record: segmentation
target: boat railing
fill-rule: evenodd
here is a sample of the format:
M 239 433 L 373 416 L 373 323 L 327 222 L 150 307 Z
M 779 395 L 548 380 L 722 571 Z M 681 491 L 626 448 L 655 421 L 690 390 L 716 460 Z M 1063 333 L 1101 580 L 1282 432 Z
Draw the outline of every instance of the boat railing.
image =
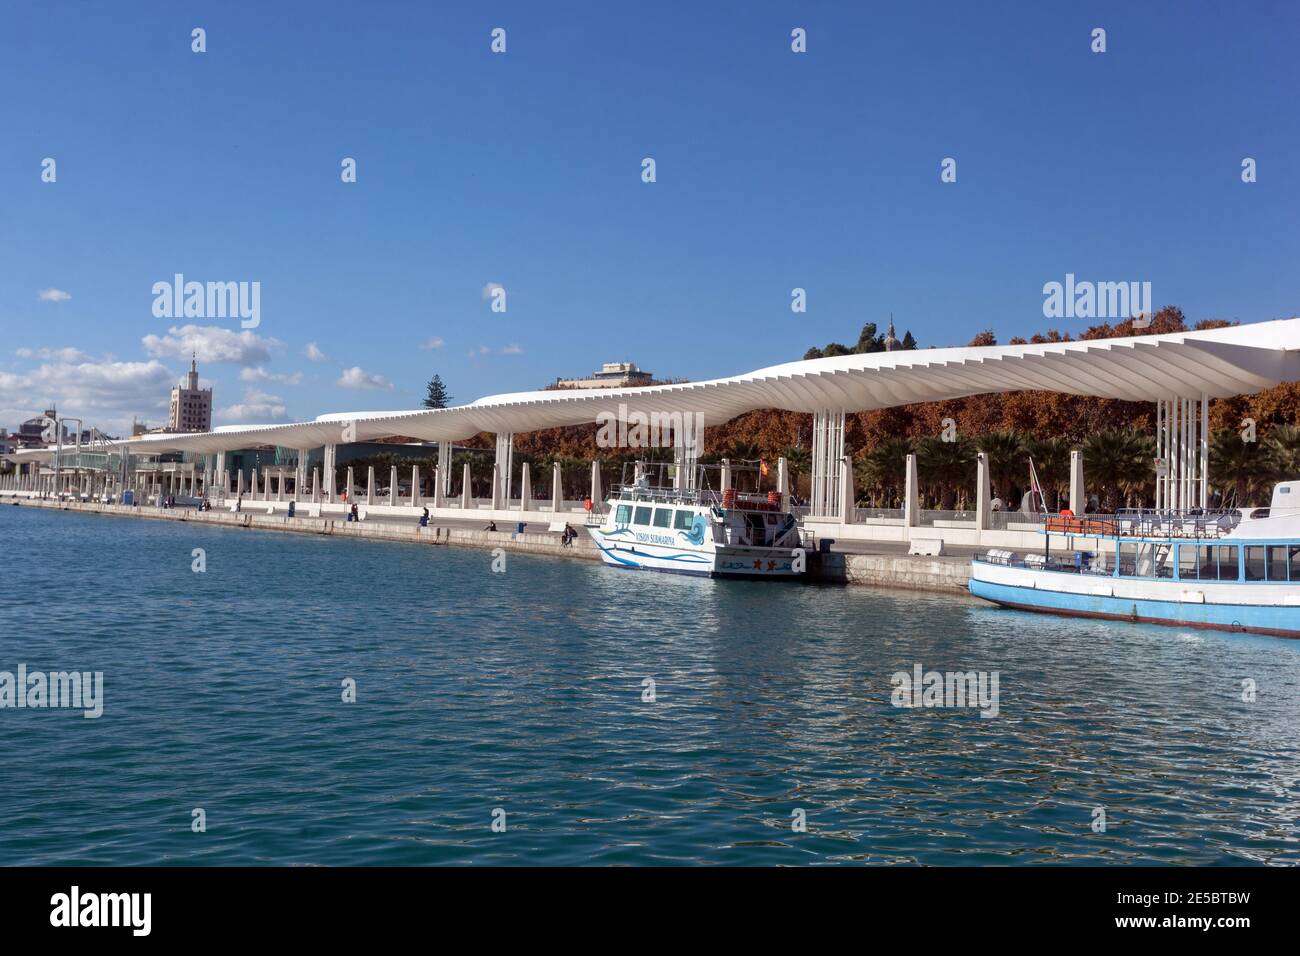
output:
M 1161 511 L 1146 509 L 1123 509 L 1112 515 L 1090 515 L 1084 516 L 1048 515 L 1044 528 L 1047 533 L 1085 536 L 1193 539 L 1212 539 L 1222 537 L 1235 528 L 1240 519 L 1240 513 L 1234 510 L 1196 511 Z
M 749 493 L 723 493 L 707 489 L 678 489 L 662 486 L 634 485 L 615 485 L 610 498 L 620 502 L 635 503 L 640 502 L 715 507 L 731 509 L 771 512 L 779 509 L 779 503 L 773 501 L 770 494 L 765 492 Z
M 612 488 L 611 498 L 621 501 L 634 502 L 641 501 L 654 503 L 704 505 L 721 504 L 723 498 L 720 493 L 705 489 L 681 489 L 659 486 L 633 485 L 617 485 Z

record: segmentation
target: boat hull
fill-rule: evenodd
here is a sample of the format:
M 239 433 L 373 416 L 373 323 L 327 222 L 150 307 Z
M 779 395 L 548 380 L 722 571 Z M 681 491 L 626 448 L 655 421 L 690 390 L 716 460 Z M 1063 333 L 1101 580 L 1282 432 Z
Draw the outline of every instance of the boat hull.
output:
M 1005 607 L 1028 611 L 1075 617 L 1115 620 L 1183 627 L 1259 634 L 1295 639 L 1300 638 L 1300 606 L 1273 604 L 1231 604 L 1159 599 L 1145 597 L 1079 593 L 1021 584 L 1002 583 L 980 579 L 973 575 L 968 588 L 973 595 Z
M 588 528 L 605 564 L 628 570 L 647 570 L 698 576 L 799 580 L 803 575 L 794 569 L 794 556 L 791 549 L 748 547 L 714 546 L 709 541 L 698 547 L 655 544 L 633 538 L 623 531 L 612 533 L 593 528 Z

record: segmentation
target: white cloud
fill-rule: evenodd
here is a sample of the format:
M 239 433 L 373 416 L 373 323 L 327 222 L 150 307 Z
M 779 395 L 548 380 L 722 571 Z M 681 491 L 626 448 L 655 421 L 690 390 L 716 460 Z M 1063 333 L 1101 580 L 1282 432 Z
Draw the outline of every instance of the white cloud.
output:
M 430 338 L 420 345 L 419 348 L 423 350 L 428 350 L 439 349 L 445 344 L 443 339 L 435 336 Z
M 279 342 L 272 338 L 263 338 L 248 330 L 237 331 L 226 327 L 186 325 L 179 327 L 170 327 L 167 336 L 147 335 L 141 340 L 146 352 L 153 357 L 174 357 L 188 360 L 193 353 L 199 362 L 228 363 L 250 366 L 263 364 L 269 360 L 271 349 L 279 346 Z
M 39 301 L 60 302 L 70 300 L 71 296 L 68 292 L 55 288 L 41 290 L 38 294 Z
M 217 410 L 214 415 L 220 421 L 232 423 L 271 423 L 287 420 L 287 409 L 283 399 L 278 396 L 250 388 L 245 390 L 243 401 Z
M 392 384 L 382 376 L 369 374 L 356 365 L 344 371 L 336 383 L 340 387 L 356 389 L 393 389 Z
M 55 349 L 44 347 L 34 349 L 23 347 L 15 350 L 14 354 L 20 358 L 35 358 L 47 361 L 55 361 L 65 363 L 77 363 L 93 361 L 89 355 L 78 349 L 69 347 Z
M 481 292 L 483 300 L 487 300 L 491 298 L 495 290 L 505 288 L 499 283 L 490 281 L 482 288 Z
M 273 382 L 288 385 L 300 385 L 303 378 L 302 372 L 284 373 L 270 373 L 260 367 L 246 367 L 240 370 L 240 379 L 247 382 L 260 382 L 264 383 Z
M 316 342 L 308 342 L 304 349 L 304 355 L 310 360 L 314 362 L 322 362 L 328 360 L 328 356 L 319 349 Z
M 122 362 L 105 360 L 97 362 L 48 362 L 26 372 L 0 374 L 0 414 L 5 422 L 15 424 L 53 405 L 63 414 L 82 417 L 87 427 L 95 426 L 117 434 L 128 433 L 132 415 L 165 417 L 175 376 L 167 367 L 154 360 L 146 362 Z
M 522 347 L 515 343 L 513 343 L 502 348 L 501 351 L 504 354 L 522 354 L 523 350 Z

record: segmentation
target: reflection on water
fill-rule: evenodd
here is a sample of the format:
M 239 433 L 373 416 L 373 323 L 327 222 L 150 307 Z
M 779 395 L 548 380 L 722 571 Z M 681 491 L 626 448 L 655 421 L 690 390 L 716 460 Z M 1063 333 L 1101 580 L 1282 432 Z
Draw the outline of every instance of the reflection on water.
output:
M 0 508 L 11 615 L 0 635 L 0 668 L 104 670 L 106 714 L 96 721 L 63 711 L 0 710 L 0 742 L 8 756 L 0 803 L 0 854 L 12 863 L 880 863 L 1296 863 L 1300 645 L 1275 639 L 1044 617 L 998 610 L 959 596 L 701 580 L 610 569 L 585 562 L 510 555 L 506 574 L 492 574 L 488 552 L 347 541 Z M 917 665 L 939 671 L 998 671 L 1000 716 L 982 720 L 975 710 L 893 708 L 890 675 Z M 207 810 L 208 833 L 190 833 L 191 808 Z M 192 547 L 207 549 L 207 574 L 190 571 Z M 340 702 L 342 678 L 357 680 L 358 703 Z M 489 829 L 495 807 L 507 811 L 507 833 Z M 807 833 L 791 832 L 794 809 L 806 811 Z M 1095 807 L 1105 808 L 1107 832 L 1091 831 Z M 1253 704 L 1241 699 L 1245 679 L 1259 688 Z M 656 700 L 642 701 L 644 679 L 653 678 Z M 50 581 L 74 582 L 53 600 Z

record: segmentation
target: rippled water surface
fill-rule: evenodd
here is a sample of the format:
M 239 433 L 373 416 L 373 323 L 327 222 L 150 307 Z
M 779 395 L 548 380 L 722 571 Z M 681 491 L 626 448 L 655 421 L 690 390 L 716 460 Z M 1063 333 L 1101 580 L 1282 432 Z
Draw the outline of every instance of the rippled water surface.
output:
M 0 709 L 0 859 L 10 864 L 848 863 L 1294 863 L 1300 860 L 1300 645 L 1280 640 L 1048 618 L 998 610 L 958 597 L 864 589 L 700 580 L 610 569 L 583 561 L 509 555 L 506 573 L 492 573 L 489 552 L 352 541 L 0 507 L 0 669 L 103 671 L 106 711 L 93 721 L 74 711 Z M 998 671 L 1001 713 L 989 720 L 970 710 L 893 708 L 890 675 L 919 663 L 926 669 Z M 207 833 L 191 833 L 191 810 L 206 810 Z M 192 572 L 192 548 L 206 550 L 207 573 Z M 343 679 L 357 681 L 357 703 L 341 702 Z M 807 833 L 791 831 L 796 809 L 807 813 Z M 1241 700 L 1244 679 L 1259 687 L 1255 703 Z M 1096 807 L 1105 808 L 1106 832 L 1092 832 Z M 496 809 L 505 811 L 505 833 L 491 830 Z M 656 701 L 643 701 L 645 678 L 655 681 Z

